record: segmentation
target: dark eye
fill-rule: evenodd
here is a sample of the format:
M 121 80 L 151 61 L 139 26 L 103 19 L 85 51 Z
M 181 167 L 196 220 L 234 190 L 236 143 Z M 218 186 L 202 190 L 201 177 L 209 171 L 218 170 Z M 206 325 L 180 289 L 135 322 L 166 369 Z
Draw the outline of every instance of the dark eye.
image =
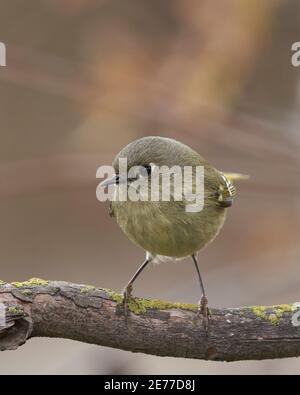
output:
M 148 177 L 150 175 L 151 175 L 152 170 L 151 165 L 148 165 L 144 166 L 147 172 Z

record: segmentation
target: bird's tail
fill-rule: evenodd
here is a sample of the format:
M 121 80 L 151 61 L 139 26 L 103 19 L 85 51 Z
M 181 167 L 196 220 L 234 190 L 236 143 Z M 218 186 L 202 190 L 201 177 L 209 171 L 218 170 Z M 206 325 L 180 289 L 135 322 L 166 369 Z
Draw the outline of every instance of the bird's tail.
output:
M 251 177 L 248 175 L 246 175 L 238 173 L 223 173 L 224 175 L 230 182 L 235 181 L 240 181 L 249 179 Z

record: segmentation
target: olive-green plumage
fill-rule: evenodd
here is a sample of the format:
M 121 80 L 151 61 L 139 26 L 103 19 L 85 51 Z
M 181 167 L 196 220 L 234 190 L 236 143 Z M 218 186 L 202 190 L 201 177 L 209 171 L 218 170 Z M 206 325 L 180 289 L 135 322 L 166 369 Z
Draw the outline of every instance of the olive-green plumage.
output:
M 168 202 L 162 201 L 112 201 L 111 206 L 111 213 L 129 239 L 148 252 L 153 256 L 185 257 L 193 254 L 204 247 L 214 239 L 223 225 L 225 220 L 227 208 L 231 205 L 232 198 L 235 193 L 235 189 L 229 180 L 220 172 L 213 167 L 200 155 L 189 147 L 173 139 L 158 137 L 154 136 L 142 138 L 127 145 L 116 157 L 113 164 L 115 171 L 119 173 L 119 158 L 127 158 L 129 169 L 133 166 L 148 166 L 152 163 L 160 167 L 165 165 L 169 167 L 176 166 L 204 166 L 204 208 L 199 212 L 186 212 L 186 201 L 176 201 L 172 200 Z

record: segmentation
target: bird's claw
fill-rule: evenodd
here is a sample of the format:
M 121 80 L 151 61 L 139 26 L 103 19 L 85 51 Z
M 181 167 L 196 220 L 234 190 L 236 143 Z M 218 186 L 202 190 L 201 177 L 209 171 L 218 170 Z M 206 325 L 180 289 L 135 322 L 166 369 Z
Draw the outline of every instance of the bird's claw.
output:
M 124 310 L 125 315 L 127 318 L 128 312 L 128 302 L 131 297 L 132 293 L 133 287 L 131 284 L 127 285 L 123 291 L 122 297 L 123 296 L 122 302 Z
M 212 316 L 212 315 L 209 308 L 208 307 L 208 300 L 206 296 L 202 296 L 202 297 L 198 304 L 198 311 L 196 316 L 197 318 L 201 318 L 203 321 L 203 325 L 206 331 L 207 332 L 209 328 L 209 323 Z

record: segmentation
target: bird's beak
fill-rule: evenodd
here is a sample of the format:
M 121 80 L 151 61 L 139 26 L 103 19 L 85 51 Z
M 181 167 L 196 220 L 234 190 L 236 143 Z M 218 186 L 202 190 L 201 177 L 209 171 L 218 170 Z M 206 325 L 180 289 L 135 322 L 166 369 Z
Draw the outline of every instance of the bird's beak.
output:
M 114 176 L 106 179 L 100 183 L 100 186 L 105 187 L 111 185 L 115 185 L 122 184 L 126 182 L 126 180 L 125 178 L 120 176 L 121 175 L 116 175 Z

